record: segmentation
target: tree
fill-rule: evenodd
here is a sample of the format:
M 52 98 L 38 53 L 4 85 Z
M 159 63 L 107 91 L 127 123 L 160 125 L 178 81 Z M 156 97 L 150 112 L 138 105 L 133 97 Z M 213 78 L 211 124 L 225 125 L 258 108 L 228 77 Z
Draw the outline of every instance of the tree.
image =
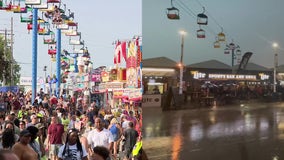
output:
M 0 74 L 0 81 L 4 84 L 2 85 L 6 85 L 10 86 L 19 83 L 20 76 L 20 72 L 21 68 L 20 67 L 17 63 L 12 57 L 12 54 L 11 49 L 7 44 L 4 38 L 0 35 Z

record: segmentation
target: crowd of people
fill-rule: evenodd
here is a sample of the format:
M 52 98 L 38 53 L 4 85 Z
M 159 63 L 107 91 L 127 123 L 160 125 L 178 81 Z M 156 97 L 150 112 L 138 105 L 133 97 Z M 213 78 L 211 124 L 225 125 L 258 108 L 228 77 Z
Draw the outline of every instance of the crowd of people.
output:
M 11 92 L 0 93 L 0 157 L 11 156 L 15 155 L 14 159 L 25 160 L 87 160 L 126 159 L 124 160 L 137 159 L 141 159 L 143 151 L 142 148 L 142 136 L 141 132 L 142 124 L 142 112 L 141 107 L 130 104 L 124 104 L 113 107 L 106 105 L 102 107 L 97 106 L 94 101 L 90 104 L 83 101 L 84 93 L 77 93 L 67 97 L 62 96 L 58 97 L 49 95 L 40 90 L 32 104 L 31 92 L 24 93 L 22 92 L 15 93 Z

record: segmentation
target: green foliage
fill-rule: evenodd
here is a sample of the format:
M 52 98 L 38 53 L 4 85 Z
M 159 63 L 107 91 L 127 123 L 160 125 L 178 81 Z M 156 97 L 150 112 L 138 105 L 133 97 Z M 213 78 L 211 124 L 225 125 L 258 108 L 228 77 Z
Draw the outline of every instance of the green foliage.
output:
M 12 58 L 11 50 L 10 47 L 6 46 L 3 37 L 0 36 L 0 81 L 5 83 L 4 85 L 8 86 L 15 85 L 18 83 L 19 83 L 20 75 L 20 71 L 21 69 L 19 65 Z

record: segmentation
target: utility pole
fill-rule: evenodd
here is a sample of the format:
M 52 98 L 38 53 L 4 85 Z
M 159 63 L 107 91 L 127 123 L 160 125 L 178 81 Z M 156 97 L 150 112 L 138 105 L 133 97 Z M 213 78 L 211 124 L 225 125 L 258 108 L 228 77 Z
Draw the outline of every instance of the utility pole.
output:
M 10 39 L 11 43 L 10 41 L 11 49 L 11 60 L 10 58 L 11 62 L 11 74 L 10 72 L 11 76 L 11 86 L 15 85 L 14 84 L 14 80 L 13 73 L 14 64 L 13 49 L 13 42 L 14 44 L 13 39 L 13 35 L 14 37 L 13 30 L 13 17 L 11 17 L 11 34 L 9 35 L 11 35 Z
M 6 53 L 7 55 L 7 29 L 5 29 L 4 32 L 4 61 L 6 61 L 7 57 Z M 6 78 L 4 73 L 3 75 L 3 86 L 7 85 L 6 84 Z

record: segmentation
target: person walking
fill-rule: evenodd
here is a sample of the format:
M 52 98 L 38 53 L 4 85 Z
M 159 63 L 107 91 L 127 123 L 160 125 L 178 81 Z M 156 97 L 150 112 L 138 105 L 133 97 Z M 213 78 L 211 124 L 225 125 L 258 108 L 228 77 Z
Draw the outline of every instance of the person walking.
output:
M 59 148 L 61 147 L 63 143 L 62 142 L 62 138 L 64 131 L 64 126 L 60 123 L 58 123 L 58 117 L 51 117 L 51 123 L 49 127 L 48 128 L 48 144 L 47 148 L 49 151 L 50 156 L 51 160 L 58 160 L 58 156 L 57 158 Z
M 138 136 L 139 136 L 137 131 L 134 129 L 134 125 L 132 121 L 131 120 L 128 124 L 128 128 L 123 132 L 124 140 L 125 138 L 124 149 L 124 159 L 129 160 L 132 158 L 132 151 L 134 146 L 135 146 Z
M 93 148 L 93 156 L 89 159 L 92 160 L 106 160 L 110 159 L 110 153 L 108 149 L 106 147 L 102 146 L 97 146 Z
M 61 160 L 74 160 L 72 159 L 81 160 L 87 160 L 88 158 L 88 154 L 85 148 L 80 142 L 79 135 L 79 131 L 76 129 L 70 129 L 68 133 L 66 139 L 65 144 L 59 148 L 58 159 Z
M 38 155 L 38 160 L 42 159 L 41 158 L 44 154 L 44 149 L 42 144 L 40 144 L 41 142 L 36 141 L 36 140 L 38 136 L 39 129 L 37 127 L 33 126 L 29 126 L 28 128 L 27 126 L 27 130 L 31 133 L 31 139 L 29 144 Z
M 13 129 L 9 128 L 5 128 L 2 134 L 2 145 L 3 149 L 10 150 L 15 143 L 16 142 L 14 133 Z
M 112 118 L 112 121 L 111 119 L 110 124 L 108 128 L 112 134 L 112 135 L 114 139 L 113 149 L 112 152 L 114 157 L 117 157 L 118 147 L 119 140 L 121 136 L 122 132 L 121 126 L 119 124 L 116 118 Z
M 13 144 L 12 150 L 17 156 L 19 159 L 20 160 L 38 160 L 38 154 L 31 148 L 29 144 L 31 140 L 31 134 L 28 130 L 24 130 L 20 132 L 20 138 L 19 142 L 17 142 L 14 146 Z
M 99 118 L 96 118 L 95 121 L 95 129 L 89 132 L 87 138 L 90 151 L 91 153 L 92 151 L 92 149 L 97 146 L 103 146 L 109 149 L 110 150 L 112 150 L 114 140 L 112 135 L 110 131 L 109 130 L 104 128 L 102 122 L 103 121 Z

